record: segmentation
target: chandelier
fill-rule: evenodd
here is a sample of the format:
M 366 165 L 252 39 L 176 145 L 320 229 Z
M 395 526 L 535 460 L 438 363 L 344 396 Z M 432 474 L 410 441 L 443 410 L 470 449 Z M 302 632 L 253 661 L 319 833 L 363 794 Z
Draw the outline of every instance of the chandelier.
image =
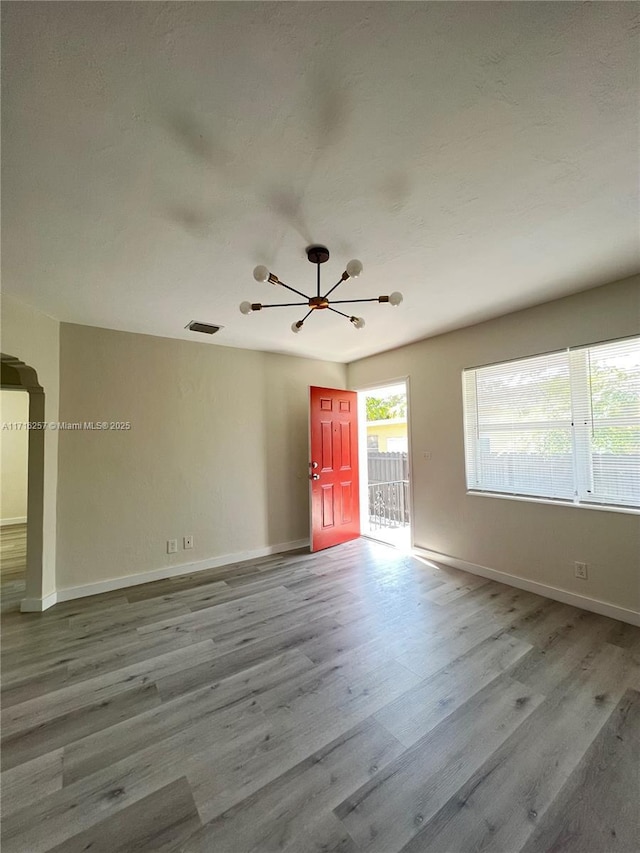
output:
M 265 266 L 256 266 L 253 272 L 256 281 L 279 285 L 301 297 L 306 301 L 271 304 L 253 303 L 244 300 L 239 306 L 241 313 L 246 314 L 267 308 L 280 307 L 307 307 L 308 311 L 301 320 L 294 322 L 290 329 L 295 333 L 299 332 L 310 315 L 319 310 L 328 310 L 348 319 L 357 330 L 363 328 L 365 324 L 363 317 L 353 316 L 332 306 L 371 302 L 386 303 L 397 307 L 403 300 L 402 294 L 396 291 L 389 295 L 369 298 L 337 300 L 328 298 L 343 282 L 351 278 L 358 278 L 364 268 L 359 260 L 352 260 L 347 263 L 346 268 L 337 283 L 322 296 L 320 277 L 320 265 L 329 260 L 330 254 L 326 246 L 314 245 L 307 248 L 306 252 L 308 261 L 317 266 L 317 278 L 316 295 L 311 297 L 283 282 Z

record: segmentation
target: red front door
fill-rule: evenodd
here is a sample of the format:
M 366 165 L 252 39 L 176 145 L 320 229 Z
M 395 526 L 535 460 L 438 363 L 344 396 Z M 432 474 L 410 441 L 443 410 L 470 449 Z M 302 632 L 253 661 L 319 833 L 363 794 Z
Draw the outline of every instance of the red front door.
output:
M 310 386 L 310 399 L 311 550 L 316 551 L 357 538 L 360 534 L 359 503 L 357 400 L 356 392 Z

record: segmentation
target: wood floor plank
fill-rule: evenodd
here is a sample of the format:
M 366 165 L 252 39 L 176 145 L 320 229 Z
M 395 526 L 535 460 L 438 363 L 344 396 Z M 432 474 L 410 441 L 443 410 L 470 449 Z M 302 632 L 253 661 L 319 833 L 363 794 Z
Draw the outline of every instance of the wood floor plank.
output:
M 198 640 L 210 637 L 214 640 L 216 647 L 222 651 L 230 651 L 288 629 L 291 625 L 306 624 L 313 618 L 332 615 L 343 605 L 351 605 L 349 593 L 332 593 L 312 602 L 299 601 L 290 603 L 285 611 L 257 619 L 248 624 L 244 620 L 236 625 L 226 625 L 219 627 L 198 628 L 193 635 Z
M 168 585 L 162 590 L 156 590 L 157 595 L 129 593 L 127 597 L 129 603 L 146 602 L 152 607 L 154 603 L 167 602 L 175 602 L 187 605 L 190 609 L 197 604 L 208 606 L 210 602 L 217 600 L 230 589 L 225 580 L 217 580 L 194 587 L 190 586 L 180 589 L 173 589 Z M 149 585 L 145 585 L 136 589 L 143 589 Z
M 158 638 L 154 635 L 142 637 L 134 633 L 129 638 L 129 642 L 115 645 L 101 644 L 97 648 L 92 645 L 86 648 L 81 646 L 74 655 L 65 662 L 32 671 L 27 677 L 15 678 L 15 671 L 6 676 L 7 680 L 0 693 L 3 708 L 9 707 L 106 673 L 160 656 L 167 653 L 194 644 L 194 638 L 188 634 L 176 634 L 169 637 Z
M 93 853 L 128 853 L 145 850 L 157 853 L 178 853 L 190 836 L 199 830 L 201 824 L 187 780 L 183 777 L 138 801 L 116 815 L 110 817 L 91 828 L 69 838 L 62 843 L 50 849 L 51 853 L 85 853 L 89 850 Z
M 416 677 L 393 661 L 386 661 L 381 664 L 351 660 L 328 666 L 322 666 L 293 678 L 258 697 L 257 703 L 272 726 L 269 736 L 257 751 L 252 744 L 240 746 L 238 751 L 214 767 L 208 762 L 196 762 L 188 774 L 201 817 L 206 822 L 211 820 L 274 779 L 374 713 L 416 683 Z
M 181 615 L 173 616 L 139 628 L 140 634 L 155 633 L 178 627 L 182 630 L 194 630 L 207 628 L 221 631 L 225 625 L 232 625 L 236 631 L 260 621 L 268 616 L 272 617 L 280 613 L 286 613 L 288 608 L 296 601 L 295 595 L 281 585 L 271 589 L 238 599 L 226 600 L 220 603 L 212 603 L 210 607 L 190 612 L 187 616 Z
M 282 848 L 281 853 L 299 853 L 303 851 L 307 853 L 358 853 L 359 849 L 340 820 L 333 813 L 323 814 L 311 820 L 301 832 L 289 843 Z M 260 853 L 259 845 L 250 853 Z
M 98 677 L 94 677 L 70 686 L 5 709 L 2 713 L 2 737 L 7 738 L 73 711 L 106 701 L 121 692 L 137 686 L 142 687 L 150 682 L 151 673 L 157 678 L 188 666 L 208 659 L 214 644 L 209 640 L 148 659 Z
M 158 638 L 154 635 L 143 636 L 137 635 L 130 637 L 130 642 L 112 647 L 93 649 L 93 647 L 84 652 L 77 655 L 67 664 L 70 681 L 85 680 L 147 661 L 154 659 L 194 644 L 193 638 L 186 634 L 181 634 Z
M 407 747 L 411 746 L 457 709 L 464 705 L 475 693 L 508 670 L 524 655 L 528 653 L 532 647 L 528 644 L 513 638 L 502 635 L 482 642 L 471 651 L 454 660 L 435 675 L 411 689 L 377 713 L 374 717 Z
M 105 768 L 117 761 L 196 725 L 203 720 L 208 720 L 212 736 L 216 731 L 216 712 L 225 711 L 250 699 L 255 703 L 256 697 L 301 673 L 312 669 L 312 664 L 299 650 L 291 650 L 226 678 L 208 683 L 198 690 L 178 695 L 178 698 L 140 713 L 136 716 L 72 743 L 64 752 L 64 778 L 66 784 Z M 203 748 L 209 744 L 205 737 L 202 744 Z
M 603 648 L 569 676 L 567 683 L 555 691 L 515 734 L 496 749 L 425 827 L 417 838 L 405 848 L 405 853 L 421 851 L 449 850 L 453 844 L 461 849 L 520 850 L 534 831 L 537 823 L 557 796 L 616 706 L 624 690 L 626 662 L 623 650 L 609 645 Z
M 118 609 L 117 614 L 113 610 L 95 614 L 81 614 L 73 616 L 68 619 L 69 630 L 76 636 L 81 635 L 86 639 L 111 633 L 120 629 L 125 630 L 132 626 L 137 630 L 144 626 L 151 626 L 168 618 L 178 618 L 191 612 L 188 605 L 180 601 L 168 600 L 141 602 L 127 605 Z
M 166 701 L 240 672 L 295 648 L 311 659 L 307 652 L 309 646 L 315 647 L 315 642 L 340 628 L 337 622 L 325 617 L 304 623 L 298 623 L 288 630 L 278 632 L 268 636 L 244 643 L 240 648 L 234 648 L 230 651 L 222 651 L 216 647 L 207 661 L 157 679 L 156 683 L 161 696 Z
M 273 712 L 293 720 L 302 719 L 316 714 L 325 705 L 346 714 L 362 714 L 361 706 L 366 706 L 367 713 L 373 713 L 375 704 L 382 707 L 419 682 L 420 678 L 391 658 L 380 660 L 354 654 L 348 654 L 328 664 L 317 665 L 310 670 L 288 680 L 259 698 L 259 703 L 265 712 Z
M 538 639 L 534 638 L 534 647 L 531 653 L 514 667 L 514 677 L 530 685 L 534 689 L 542 692 L 549 693 L 566 678 L 567 674 L 580 667 L 584 659 L 588 654 L 597 652 L 606 645 L 606 638 L 610 632 L 610 620 L 592 613 L 576 611 L 572 608 L 574 612 L 555 625 L 553 629 Z
M 456 621 L 451 620 L 446 628 L 441 626 L 432 638 L 424 631 L 415 633 L 398 654 L 398 659 L 409 669 L 424 678 L 429 677 L 460 656 L 465 654 L 479 644 L 500 632 L 500 622 L 487 618 L 486 614 L 476 613 Z
M 494 681 L 457 712 L 444 721 L 339 805 L 335 811 L 361 850 L 391 853 L 398 851 L 417 834 L 425 822 L 429 821 L 449 799 L 543 701 L 544 697 L 527 692 L 523 685 L 504 677 Z
M 382 727 L 370 720 L 358 725 L 286 772 L 209 823 L 185 845 L 185 853 L 207 853 L 213 849 L 221 853 L 235 853 L 239 850 L 269 853 L 292 846 L 299 850 L 308 850 L 309 828 L 317 819 L 328 818 L 332 809 L 352 789 L 358 787 L 403 751 L 402 745 Z M 275 812 L 279 820 L 272 820 Z
M 611 632 L 607 637 L 607 642 L 627 649 L 635 654 L 640 655 L 640 632 L 635 626 L 615 620 L 611 620 Z
M 133 626 L 126 629 L 115 630 L 111 633 L 103 633 L 87 636 L 83 634 L 77 635 L 67 632 L 63 635 L 49 638 L 40 637 L 34 648 L 24 647 L 5 656 L 3 663 L 3 671 L 9 679 L 42 673 L 59 664 L 70 664 L 96 654 L 101 654 L 129 645 L 137 640 L 139 635 Z M 186 629 L 177 633 L 187 634 Z M 161 635 L 155 639 L 164 639 Z
M 1 708 L 7 708 L 44 694 L 52 692 L 65 686 L 68 682 L 69 676 L 68 665 L 64 663 L 54 665 L 44 670 L 21 677 L 17 677 L 15 672 L 12 680 L 8 675 L 4 684 L 0 690 Z
M 640 731 L 640 692 L 628 690 L 612 713 L 580 763 L 550 807 L 523 849 L 521 853 L 535 853 L 542 850 L 552 853 L 581 853 L 586 850 L 610 851 L 614 853 L 636 853 L 640 848 Z
M 3 734 L 1 745 L 2 770 L 9 769 L 95 732 L 105 730 L 119 722 L 133 717 L 149 709 L 160 705 L 161 699 L 153 682 L 134 686 L 93 703 L 89 701 L 81 706 L 21 729 L 8 737 Z
M 480 577 L 467 577 L 459 580 L 455 583 L 445 583 L 433 589 L 423 593 L 424 597 L 431 601 L 441 605 L 448 604 L 489 583 L 488 579 Z
M 243 705 L 237 705 L 218 716 L 214 725 L 206 718 L 163 740 L 111 764 L 103 769 L 64 785 L 62 789 L 6 817 L 2 825 L 2 852 L 43 853 L 57 844 L 61 844 L 74 834 L 90 829 L 100 822 L 183 777 L 194 761 L 213 767 L 237 753 L 241 744 L 255 750 L 274 729 L 253 700 L 246 700 Z
M 61 789 L 62 785 L 62 765 L 63 753 L 62 749 L 56 749 L 4 772 L 0 775 L 0 783 L 2 798 L 2 813 L 4 817 L 37 801 Z

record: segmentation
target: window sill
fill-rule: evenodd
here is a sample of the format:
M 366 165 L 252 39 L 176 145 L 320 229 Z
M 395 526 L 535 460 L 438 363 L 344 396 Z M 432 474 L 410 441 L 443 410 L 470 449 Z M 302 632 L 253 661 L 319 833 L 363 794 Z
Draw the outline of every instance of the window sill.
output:
M 640 515 L 640 509 L 631 507 L 622 507 L 614 506 L 582 503 L 529 496 L 513 495 L 473 490 L 466 490 L 468 496 L 504 499 L 529 503 L 530 502 L 570 508 L 583 509 L 635 515 Z

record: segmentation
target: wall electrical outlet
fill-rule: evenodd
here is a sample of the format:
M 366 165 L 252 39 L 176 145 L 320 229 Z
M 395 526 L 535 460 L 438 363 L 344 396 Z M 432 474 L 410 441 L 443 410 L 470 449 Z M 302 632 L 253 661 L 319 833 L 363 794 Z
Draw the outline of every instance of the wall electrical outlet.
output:
M 177 553 L 178 548 L 177 543 L 177 539 L 171 539 L 167 541 L 167 554 Z
M 193 547 L 193 535 L 183 536 L 183 547 L 185 550 L 192 549 Z
M 432 456 L 432 455 L 431 451 L 423 451 L 422 454 L 424 460 L 429 461 L 431 460 Z
M 574 562 L 575 577 L 586 580 L 588 576 L 587 571 L 587 564 L 583 562 L 578 562 Z

